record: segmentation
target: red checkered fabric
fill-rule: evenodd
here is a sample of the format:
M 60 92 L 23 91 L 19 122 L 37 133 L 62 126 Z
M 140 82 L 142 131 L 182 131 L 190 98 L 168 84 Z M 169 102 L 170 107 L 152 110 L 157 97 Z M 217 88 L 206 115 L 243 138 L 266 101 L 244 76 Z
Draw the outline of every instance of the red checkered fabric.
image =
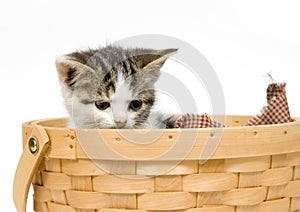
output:
M 215 121 L 214 121 L 210 118 L 209 118 L 207 114 L 201 114 L 203 115 L 195 114 L 184 114 L 178 119 L 176 123 L 175 128 L 209 128 L 224 127 L 224 125 Z
M 267 91 L 267 97 L 268 105 L 262 108 L 261 114 L 254 117 L 249 120 L 245 126 L 261 125 L 272 124 L 276 124 L 290 122 L 291 120 L 288 104 L 286 96 L 286 92 L 285 88 L 287 83 L 273 83 L 268 86 Z M 225 127 L 224 125 L 213 120 L 206 114 L 198 115 L 200 114 L 186 114 L 181 116 L 176 122 L 175 128 L 210 128 Z
M 246 126 L 261 125 L 272 124 L 276 124 L 290 122 L 291 118 L 289 110 L 288 103 L 286 96 L 286 92 L 285 87 L 286 87 L 286 83 L 273 83 L 268 86 L 267 91 L 267 102 L 268 102 L 267 106 L 263 107 L 261 114 L 256 116 L 249 120 Z

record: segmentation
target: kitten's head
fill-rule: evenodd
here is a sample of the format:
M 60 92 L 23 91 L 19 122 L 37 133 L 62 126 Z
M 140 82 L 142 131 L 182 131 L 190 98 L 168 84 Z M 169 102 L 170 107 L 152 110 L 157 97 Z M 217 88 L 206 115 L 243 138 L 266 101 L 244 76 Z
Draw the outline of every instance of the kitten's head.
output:
M 160 69 L 170 54 L 176 53 L 176 49 L 155 50 L 138 48 L 132 49 L 126 49 L 114 46 L 108 46 L 106 47 L 93 50 L 79 51 L 60 57 L 56 60 L 56 65 L 62 87 L 64 99 L 68 110 L 70 114 L 73 127 L 84 128 L 137 128 L 144 127 L 149 115 L 155 101 L 155 97 L 154 84 L 157 80 L 160 74 Z

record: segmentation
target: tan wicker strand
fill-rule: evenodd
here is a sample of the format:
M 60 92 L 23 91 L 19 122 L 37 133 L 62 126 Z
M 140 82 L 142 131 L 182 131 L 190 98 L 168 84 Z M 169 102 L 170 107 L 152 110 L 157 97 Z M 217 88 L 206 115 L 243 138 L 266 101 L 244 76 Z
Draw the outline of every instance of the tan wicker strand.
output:
M 124 209 L 109 209 L 103 208 L 105 209 L 100 209 L 96 211 L 99 212 L 146 212 L 146 210 L 138 210 Z
M 188 212 L 233 212 L 235 211 L 235 207 L 231 206 L 208 206 L 210 207 L 194 208 L 186 210 Z
M 51 195 L 50 190 L 46 188 L 43 186 L 33 185 L 34 194 L 34 198 L 36 201 L 45 202 L 52 201 L 52 199 Z
M 132 176 L 127 176 L 125 175 L 121 177 L 120 176 L 110 175 L 100 175 L 98 176 L 93 178 L 93 185 L 94 191 L 105 193 L 129 194 L 132 193 L 137 194 L 142 193 L 146 193 L 154 191 L 154 178 L 152 177 L 141 177 L 143 176 L 138 177 L 134 175 Z
M 52 202 L 48 202 L 48 205 L 47 203 L 49 211 L 55 211 L 60 212 L 58 211 L 65 212 L 76 212 L 75 209 L 67 205 L 57 204 Z
M 291 198 L 291 202 L 290 211 L 300 211 L 300 197 L 294 197 L 296 198 Z
M 292 212 L 300 210 L 300 119 L 290 123 L 271 126 L 241 127 L 248 119 L 248 117 L 228 116 L 227 125 L 235 127 L 229 127 L 224 130 L 220 144 L 213 155 L 207 160 L 199 160 L 200 153 L 203 149 L 207 137 L 211 135 L 210 129 L 200 129 L 193 147 L 183 161 L 171 157 L 160 160 L 150 160 L 149 157 L 156 156 L 173 145 L 177 137 L 190 136 L 196 132 L 195 130 L 164 130 L 157 143 L 147 145 L 148 150 L 123 138 L 114 130 L 104 130 L 94 131 L 103 135 L 108 146 L 118 153 L 126 153 L 125 157 L 113 160 L 106 156 L 90 159 L 81 145 L 76 130 L 65 128 L 66 119 L 53 119 L 34 122 L 44 127 L 51 142 L 50 147 L 40 165 L 33 179 L 34 199 L 34 208 L 36 212 L 54 212 L 58 211 L 75 212 L 148 212 L 164 211 L 183 212 L 246 212 L 259 211 Z M 24 124 L 23 137 L 27 141 L 32 132 L 31 122 Z M 140 133 L 148 133 L 141 129 Z M 116 140 L 116 136 L 122 138 Z M 133 159 L 135 153 L 137 158 Z
M 280 212 L 281 211 L 288 211 L 289 209 L 289 198 L 283 198 L 285 199 L 280 199 L 276 200 L 263 202 L 263 203 L 258 206 L 257 211 L 259 212 L 276 211 Z
M 39 212 L 48 212 L 48 207 L 46 202 L 41 202 L 34 200 L 34 211 Z
M 264 156 L 260 157 L 255 157 L 239 158 L 229 159 L 225 159 L 224 164 L 224 171 L 227 172 L 252 172 L 263 171 L 269 169 L 270 165 L 270 157 L 268 156 Z
M 236 188 L 238 183 L 238 178 L 237 174 L 231 173 L 203 173 L 201 174 L 184 176 L 183 179 L 183 189 L 184 191 L 195 192 L 202 192 L 221 191 L 228 190 Z
M 281 199 L 270 201 L 264 202 L 258 205 L 250 206 L 238 206 L 237 209 L 238 212 L 254 212 L 252 211 L 259 212 L 280 212 L 284 212 L 289 210 L 289 199 L 287 198 L 283 198 L 285 199 Z
M 266 186 L 271 186 L 282 185 L 288 183 L 292 178 L 292 167 L 285 167 L 281 168 L 276 168 L 267 170 L 262 173 L 261 178 L 261 185 Z
M 277 185 L 279 186 L 274 186 L 266 187 L 268 190 L 266 198 L 266 200 L 274 200 L 279 199 L 285 196 L 282 194 L 284 193 L 285 185 Z
M 293 180 L 297 180 L 300 179 L 300 166 L 296 166 L 295 165 L 294 170 Z
M 138 204 L 141 209 L 150 210 L 175 210 L 186 209 L 191 208 L 196 206 L 196 196 L 194 193 L 184 192 L 156 192 L 154 193 L 146 193 L 138 196 Z
M 137 202 L 137 195 L 135 194 L 111 194 L 111 208 L 121 208 L 132 209 L 136 208 Z
M 53 190 L 52 188 L 51 193 L 52 201 L 50 202 L 54 202 L 56 203 L 66 205 L 67 203 L 66 194 L 65 196 L 65 191 L 61 190 Z
M 83 160 L 85 159 L 78 160 L 80 159 L 74 160 L 69 160 L 66 159 L 62 160 L 62 172 L 68 175 L 81 176 L 95 176 L 103 174 L 106 174 L 106 172 L 101 169 L 94 163 L 90 160 Z
M 109 208 L 111 205 L 111 196 L 112 195 L 95 192 L 88 192 L 71 190 L 67 190 L 66 193 L 68 204 L 72 207 L 82 209 L 90 209 Z
M 161 176 L 156 176 L 155 179 L 155 185 L 154 185 L 156 193 L 157 192 L 178 192 L 183 191 L 183 185 L 182 178 L 184 178 L 180 175 L 163 175 Z
M 180 175 L 193 174 L 198 172 L 198 162 L 196 161 L 185 160 L 180 162 L 174 161 L 139 161 L 138 160 L 136 169 L 137 175 L 150 175 L 148 176 L 157 175 Z M 158 170 L 163 170 L 161 171 Z
M 261 185 L 260 182 L 262 172 L 246 172 L 248 173 L 242 172 L 244 173 L 239 173 L 239 183 L 238 187 L 241 188 L 253 187 L 257 187 Z
M 57 190 L 67 190 L 71 189 L 71 177 L 67 175 L 62 173 L 48 172 L 42 172 L 42 175 L 43 183 L 46 189 L 47 188 Z

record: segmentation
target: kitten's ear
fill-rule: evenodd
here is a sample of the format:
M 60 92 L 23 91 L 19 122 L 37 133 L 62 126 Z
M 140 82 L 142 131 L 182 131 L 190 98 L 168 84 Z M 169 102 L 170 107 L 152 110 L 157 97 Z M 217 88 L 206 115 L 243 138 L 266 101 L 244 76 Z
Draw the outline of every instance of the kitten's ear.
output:
M 58 57 L 55 62 L 57 71 L 59 76 L 60 82 L 66 85 L 69 89 L 73 89 L 73 87 L 81 73 L 85 72 L 86 71 L 91 70 L 93 71 L 90 67 L 86 65 L 81 61 L 79 61 L 75 58 L 69 55 L 63 55 L 65 56 Z
M 139 67 L 140 68 L 144 70 L 158 70 L 162 67 L 165 62 L 169 57 L 177 52 L 177 49 L 166 49 L 162 50 L 151 50 L 153 51 L 146 50 L 145 53 L 141 53 L 140 55 L 137 55 L 137 63 Z

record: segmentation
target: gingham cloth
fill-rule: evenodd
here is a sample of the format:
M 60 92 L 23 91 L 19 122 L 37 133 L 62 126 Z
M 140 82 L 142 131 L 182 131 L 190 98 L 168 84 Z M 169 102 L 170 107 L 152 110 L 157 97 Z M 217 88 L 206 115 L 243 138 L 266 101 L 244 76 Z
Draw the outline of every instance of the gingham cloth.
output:
M 289 110 L 285 87 L 286 87 L 286 83 L 273 83 L 268 86 L 267 91 L 267 100 L 268 104 L 261 110 L 261 114 L 258 115 L 249 120 L 246 126 L 261 125 L 272 124 L 276 124 L 290 122 L 291 118 Z
M 176 123 L 175 128 L 209 128 L 224 127 L 224 125 L 213 120 L 206 114 L 198 115 L 200 114 L 187 114 L 183 115 L 178 119 Z
M 270 124 L 274 124 L 290 122 L 291 120 L 285 89 L 286 83 L 273 83 L 268 86 L 267 91 L 267 97 L 268 105 L 262 108 L 261 114 L 254 117 L 249 120 L 245 126 L 261 125 Z M 224 125 L 213 120 L 206 114 L 198 115 L 200 114 L 184 114 L 176 121 L 175 128 L 208 128 L 225 127 Z

